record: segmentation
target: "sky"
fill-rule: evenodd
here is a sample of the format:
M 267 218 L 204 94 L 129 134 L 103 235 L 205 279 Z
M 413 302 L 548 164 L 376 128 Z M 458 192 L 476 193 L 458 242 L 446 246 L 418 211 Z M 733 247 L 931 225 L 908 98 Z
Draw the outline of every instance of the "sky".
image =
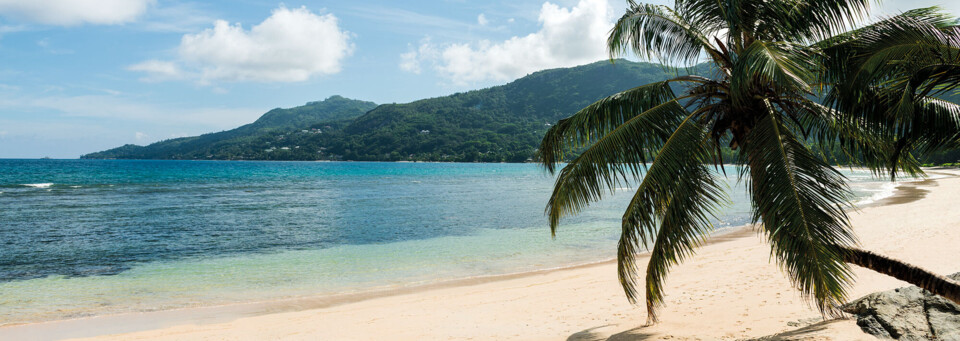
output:
M 605 59 L 604 40 L 614 21 L 627 8 L 625 0 L 565 0 L 283 1 L 238 0 L 220 1 L 156 0 L 0 0 L 0 158 L 69 158 L 126 144 L 144 145 L 161 140 L 230 129 L 251 122 L 270 109 L 292 107 L 336 95 L 382 103 L 400 103 L 502 84 L 542 69 L 580 65 Z M 874 12 L 884 14 L 937 4 L 955 15 L 960 13 L 960 2 L 953 0 L 886 0 Z M 670 4 L 663 0 L 654 0 L 649 3 Z

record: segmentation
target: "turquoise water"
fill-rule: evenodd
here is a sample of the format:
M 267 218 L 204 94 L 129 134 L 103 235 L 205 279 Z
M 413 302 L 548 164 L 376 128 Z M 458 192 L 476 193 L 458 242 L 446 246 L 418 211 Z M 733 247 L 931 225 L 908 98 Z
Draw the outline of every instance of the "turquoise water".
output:
M 563 223 L 555 241 L 550 236 L 543 210 L 554 180 L 533 164 L 241 162 L 74 160 L 0 160 L 0 317 L 0 325 L 135 311 L 144 311 L 362 291 L 377 288 L 415 285 L 452 279 L 512 273 L 594 262 L 614 257 L 622 211 L 631 194 L 626 189 Z M 732 203 L 722 212 L 716 225 L 722 228 L 739 226 L 748 222 L 749 205 L 741 187 L 729 180 Z M 866 202 L 892 193 L 892 185 L 875 181 L 865 172 L 845 171 L 852 181 L 857 201 Z

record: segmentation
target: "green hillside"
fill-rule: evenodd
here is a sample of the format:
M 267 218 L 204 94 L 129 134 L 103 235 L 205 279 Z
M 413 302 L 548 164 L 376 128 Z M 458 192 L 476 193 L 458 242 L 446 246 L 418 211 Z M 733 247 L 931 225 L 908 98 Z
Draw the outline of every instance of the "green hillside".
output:
M 178 138 L 162 141 L 146 146 L 127 145 L 101 152 L 84 155 L 82 158 L 157 159 L 256 159 L 255 153 L 250 149 L 270 141 L 271 137 L 278 134 L 286 134 L 301 127 L 308 127 L 319 124 L 353 119 L 376 107 L 375 103 L 344 98 L 340 96 L 333 96 L 323 101 L 311 102 L 303 106 L 287 109 L 273 109 L 263 115 L 253 123 L 231 130 L 191 137 Z
M 231 131 L 160 142 L 144 147 L 129 145 L 83 157 L 92 158 L 299 160 L 448 161 L 521 162 L 531 157 L 543 134 L 550 125 L 601 98 L 626 89 L 667 78 L 672 74 L 660 65 L 619 60 L 614 64 L 604 61 L 576 67 L 540 71 L 505 85 L 402 104 L 386 104 L 373 108 L 373 104 L 336 97 L 297 108 L 272 110 L 254 123 Z

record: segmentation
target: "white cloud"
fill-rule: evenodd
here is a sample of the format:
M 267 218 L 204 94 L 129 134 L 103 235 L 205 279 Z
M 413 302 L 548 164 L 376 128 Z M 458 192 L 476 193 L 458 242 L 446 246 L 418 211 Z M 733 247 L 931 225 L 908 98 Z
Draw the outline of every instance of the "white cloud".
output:
M 307 80 L 315 76 L 339 73 L 344 59 L 352 54 L 354 47 L 350 40 L 351 34 L 341 29 L 337 18 L 333 14 L 316 15 L 304 7 L 293 9 L 281 7 L 272 12 L 271 16 L 247 31 L 239 24 L 234 25 L 222 20 L 216 21 L 213 28 L 206 29 L 198 33 L 184 35 L 177 50 L 178 57 L 176 61 L 150 60 L 129 66 L 129 70 L 145 72 L 155 77 L 147 77 L 146 80 L 167 79 L 172 76 L 191 77 L 203 85 L 219 81 L 291 82 Z
M 486 26 L 489 22 L 483 13 L 479 14 L 477 20 L 478 24 L 482 26 Z
M 110 25 L 127 23 L 133 21 L 145 12 L 156 0 L 19 0 L 0 0 L 0 15 L 47 25 L 70 26 L 85 24 L 97 24 Z
M 605 41 L 613 23 L 614 15 L 606 0 L 581 0 L 573 8 L 564 8 L 549 2 L 543 3 L 539 16 L 540 30 L 522 37 L 516 36 L 501 42 L 482 40 L 478 42 L 449 44 L 438 48 L 431 46 L 429 41 L 421 43 L 421 50 L 435 50 L 439 53 L 421 53 L 418 49 L 416 57 L 407 52 L 402 58 L 405 62 L 400 65 L 414 65 L 413 61 L 431 63 L 440 75 L 459 85 L 492 80 L 511 80 L 532 72 L 548 68 L 571 66 L 597 61 L 606 57 Z M 404 70 L 413 72 L 419 68 L 408 67 Z
M 158 60 L 148 60 L 140 63 L 128 66 L 126 70 L 144 72 L 149 76 L 141 78 L 141 80 L 151 82 L 158 81 L 182 79 L 184 77 L 184 73 L 176 63 Z
M 140 132 L 139 131 L 135 133 L 135 139 L 139 141 L 146 139 L 150 136 L 146 133 Z
M 418 58 L 418 51 L 410 51 L 405 53 L 401 54 L 401 58 L 400 67 L 402 70 L 416 74 L 420 74 L 421 72 L 420 62 Z
M 421 60 L 435 60 L 440 56 L 439 52 L 431 42 L 431 38 L 425 38 L 421 40 L 419 47 L 415 48 L 411 46 L 408 52 L 401 54 L 400 68 L 405 71 L 417 74 L 421 74 Z

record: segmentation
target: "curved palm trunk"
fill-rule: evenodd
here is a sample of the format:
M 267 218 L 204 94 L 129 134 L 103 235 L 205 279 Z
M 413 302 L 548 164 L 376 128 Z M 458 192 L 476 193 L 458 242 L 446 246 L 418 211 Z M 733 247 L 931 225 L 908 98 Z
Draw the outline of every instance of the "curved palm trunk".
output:
M 907 263 L 858 248 L 846 247 L 847 254 L 843 257 L 845 262 L 857 265 L 904 281 L 941 296 L 955 303 L 960 304 L 960 282 L 945 277 Z

